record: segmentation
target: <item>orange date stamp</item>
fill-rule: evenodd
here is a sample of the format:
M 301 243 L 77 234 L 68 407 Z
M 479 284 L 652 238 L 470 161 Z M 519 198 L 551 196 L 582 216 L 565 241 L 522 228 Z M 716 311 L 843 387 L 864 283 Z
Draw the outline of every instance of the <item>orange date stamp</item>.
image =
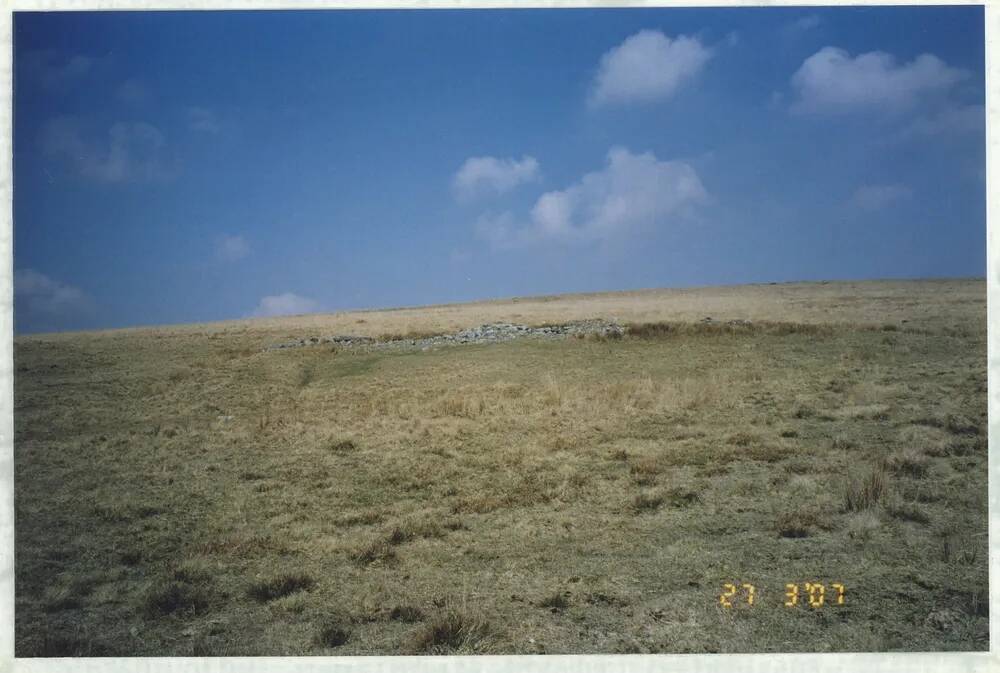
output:
M 836 582 L 828 584 L 816 581 L 800 583 L 786 583 L 782 606 L 792 608 L 801 605 L 806 605 L 812 608 L 821 608 L 825 606 L 842 606 L 846 604 L 846 588 L 843 583 Z M 724 583 L 722 592 L 719 596 L 719 602 L 723 608 L 732 608 L 738 604 L 753 606 L 760 603 L 760 596 L 756 586 L 749 583 Z

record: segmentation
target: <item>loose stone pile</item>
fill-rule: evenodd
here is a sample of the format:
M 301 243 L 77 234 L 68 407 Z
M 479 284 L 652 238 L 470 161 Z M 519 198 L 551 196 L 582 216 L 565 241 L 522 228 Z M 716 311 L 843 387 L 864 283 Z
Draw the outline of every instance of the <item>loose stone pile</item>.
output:
M 371 349 L 427 349 L 443 345 L 493 343 L 509 341 L 520 338 L 553 339 L 591 335 L 615 338 L 624 335 L 624 329 L 617 323 L 598 319 L 537 327 L 508 323 L 492 323 L 462 330 L 454 334 L 445 334 L 422 338 L 380 341 L 370 337 L 337 335 L 299 339 L 270 346 L 266 350 L 276 350 L 314 345 L 329 344 L 345 347 L 365 347 Z

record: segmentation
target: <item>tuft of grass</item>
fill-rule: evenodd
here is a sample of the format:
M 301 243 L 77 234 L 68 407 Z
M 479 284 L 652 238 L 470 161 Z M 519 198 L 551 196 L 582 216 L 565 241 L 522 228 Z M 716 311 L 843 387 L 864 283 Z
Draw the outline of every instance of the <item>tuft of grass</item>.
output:
M 852 512 L 858 512 L 874 508 L 887 493 L 889 476 L 884 464 L 880 463 L 872 468 L 865 476 L 854 475 L 849 479 L 844 491 L 843 502 L 845 511 Z
M 251 584 L 247 591 L 248 595 L 259 602 L 268 602 L 297 592 L 311 589 L 315 584 L 315 579 L 303 573 L 291 573 L 264 580 L 259 580 Z
M 71 587 L 63 587 L 47 593 L 47 599 L 44 604 L 44 610 L 47 612 L 57 612 L 65 610 L 73 610 L 83 608 L 83 597 Z
M 351 553 L 350 558 L 357 564 L 363 567 L 375 564 L 388 564 L 396 560 L 396 554 L 392 544 L 383 539 L 378 539 L 372 541 Z
M 888 514 L 894 518 L 926 525 L 930 523 L 930 517 L 919 505 L 899 499 L 895 499 L 886 502 L 886 510 Z
M 403 643 L 402 649 L 405 654 L 429 654 L 478 653 L 487 648 L 492 635 L 492 630 L 488 622 L 479 617 L 473 617 L 466 613 L 453 610 L 449 610 L 434 617 L 409 635 Z
M 897 452 L 891 455 L 888 460 L 888 466 L 894 473 L 907 475 L 916 479 L 920 479 L 926 476 L 930 463 L 929 458 L 918 451 L 908 448 Z
M 406 623 L 415 623 L 425 620 L 425 614 L 417 607 L 406 605 L 396 605 L 389 611 L 388 618 L 392 621 L 396 621 Z
M 185 582 L 189 584 L 204 584 L 210 582 L 212 578 L 210 571 L 204 564 L 196 560 L 188 560 L 176 567 L 173 573 L 173 578 L 180 582 Z
M 666 492 L 664 499 L 666 503 L 673 507 L 680 508 L 686 507 L 700 502 L 700 497 L 697 491 L 683 486 L 678 486 L 670 489 Z
M 350 637 L 350 631 L 344 624 L 340 617 L 327 617 L 320 625 L 315 637 L 316 644 L 325 648 L 335 648 L 347 643 Z
M 960 435 L 967 435 L 972 436 L 980 434 L 980 429 L 978 425 L 967 417 L 955 414 L 950 414 L 946 417 L 944 427 L 953 434 Z
M 137 565 L 144 559 L 141 550 L 124 550 L 119 556 L 119 561 L 124 565 L 132 567 Z
M 664 497 L 660 494 L 644 493 L 640 493 L 633 498 L 631 502 L 631 507 L 634 512 L 638 514 L 643 512 L 654 511 L 661 507 L 664 501 Z
M 569 592 L 561 592 L 557 591 L 548 595 L 538 602 L 538 607 L 548 608 L 555 612 L 565 609 L 570 605 L 568 598 Z
M 311 365 L 303 365 L 298 369 L 295 382 L 297 388 L 301 389 L 306 387 L 315 380 L 315 366 Z
M 746 432 L 737 432 L 729 437 L 727 441 L 729 444 L 740 447 L 748 447 L 758 439 L 755 436 Z
M 857 444 L 852 440 L 842 437 L 835 437 L 832 442 L 831 447 L 836 450 L 848 450 L 857 448 Z
M 331 440 L 328 446 L 328 450 L 335 452 L 344 452 L 353 451 L 359 448 L 357 444 L 353 439 L 346 438 L 344 439 L 339 439 Z
M 650 476 L 654 476 L 660 474 L 662 470 L 659 460 L 653 457 L 641 457 L 630 463 L 629 468 L 630 474 L 637 476 L 641 475 Z
M 201 614 L 207 611 L 210 604 L 208 593 L 204 588 L 177 581 L 161 581 L 153 586 L 147 593 L 144 603 L 144 610 L 147 618 L 156 618 L 166 615 L 178 614 L 187 616 Z
M 803 538 L 812 536 L 820 525 L 818 514 L 812 510 L 801 510 L 797 510 L 784 512 L 778 516 L 776 523 L 776 529 L 780 537 L 787 538 Z
M 852 515 L 848 522 L 847 531 L 850 538 L 863 542 L 869 541 L 882 525 L 877 515 L 870 511 L 863 511 Z
M 336 522 L 336 525 L 342 527 L 351 527 L 361 525 L 372 525 L 384 522 L 385 516 L 382 512 L 373 510 L 341 516 Z

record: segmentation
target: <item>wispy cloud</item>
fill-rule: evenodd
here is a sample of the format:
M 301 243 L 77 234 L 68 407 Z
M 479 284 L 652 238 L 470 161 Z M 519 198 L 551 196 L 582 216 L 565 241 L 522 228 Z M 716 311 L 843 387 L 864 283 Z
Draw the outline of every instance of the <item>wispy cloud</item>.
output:
M 626 39 L 620 44 L 603 55 L 588 99 L 591 107 L 653 101 L 668 98 L 685 82 L 694 78 L 711 57 L 712 52 L 695 37 L 682 36 L 671 38 L 656 30 L 642 30 Z
M 216 252 L 216 256 L 220 259 L 227 262 L 232 262 L 237 261 L 246 257 L 250 254 L 250 246 L 244 236 L 240 235 L 225 235 L 217 242 Z
M 882 185 L 863 185 L 856 190 L 849 201 L 852 206 L 868 211 L 875 211 L 884 209 L 900 201 L 908 199 L 912 196 L 912 191 L 908 186 L 901 184 L 886 184 Z
M 509 158 L 503 159 L 490 156 L 468 158 L 454 175 L 452 181 L 452 189 L 456 199 L 463 201 L 468 201 L 487 195 L 498 195 L 509 191 L 521 184 L 538 179 L 539 173 L 539 165 L 535 157 L 525 156 L 520 160 Z
M 985 127 L 986 115 L 984 106 L 978 104 L 968 105 L 954 104 L 932 113 L 919 116 L 897 134 L 894 139 L 903 141 L 918 138 L 983 133 Z
M 189 127 L 194 130 L 209 133 L 218 133 L 222 128 L 215 112 L 207 108 L 194 106 L 186 108 L 185 112 Z
M 149 98 L 149 92 L 145 85 L 139 80 L 135 78 L 130 78 L 119 85 L 114 94 L 118 100 L 132 106 L 139 106 L 146 102 Z
M 796 36 L 813 30 L 819 27 L 822 23 L 822 18 L 816 14 L 809 14 L 798 18 L 785 24 L 781 28 L 781 32 L 788 36 Z
M 62 92 L 79 82 L 92 71 L 97 62 L 97 58 L 79 54 L 63 54 L 54 50 L 29 51 L 18 55 L 18 65 L 22 70 L 28 84 L 36 85 L 48 92 Z
M 792 105 L 792 112 L 808 114 L 833 114 L 858 111 L 882 111 L 896 112 L 910 108 L 923 99 L 944 96 L 956 84 L 971 76 L 967 71 L 951 67 L 932 54 L 922 54 L 909 63 L 901 64 L 890 54 L 876 51 L 853 57 L 845 50 L 834 47 L 825 47 L 805 60 L 790 81 L 798 96 Z
M 320 310 L 320 305 L 315 300 L 297 295 L 293 293 L 282 293 L 284 294 L 263 297 L 249 317 L 270 317 L 313 313 Z
M 96 181 L 109 183 L 155 181 L 170 179 L 177 174 L 177 163 L 167 158 L 165 137 L 156 127 L 144 122 L 118 122 L 110 127 L 106 143 L 85 138 L 79 120 L 72 117 L 60 117 L 44 123 L 41 133 L 41 148 L 46 155 L 61 158 L 79 175 Z
M 624 148 L 615 147 L 608 152 L 606 166 L 601 170 L 584 175 L 580 181 L 563 190 L 546 192 L 537 200 L 526 223 L 520 224 L 511 212 L 481 216 L 476 224 L 477 232 L 495 247 L 502 248 L 534 243 L 602 240 L 628 234 L 646 227 L 663 225 L 672 218 L 682 217 L 691 207 L 706 200 L 707 193 L 694 168 L 682 161 L 660 161 L 652 153 L 634 154 Z
M 63 283 L 32 269 L 21 269 L 14 272 L 14 310 L 19 323 L 38 326 L 45 328 L 57 328 L 73 320 L 89 314 L 94 310 L 93 300 L 80 288 Z

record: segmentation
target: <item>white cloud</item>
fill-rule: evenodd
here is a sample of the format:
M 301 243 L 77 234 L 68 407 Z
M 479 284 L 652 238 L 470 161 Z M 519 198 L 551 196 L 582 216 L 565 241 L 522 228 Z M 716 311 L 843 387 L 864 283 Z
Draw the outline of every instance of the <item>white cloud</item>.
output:
M 686 81 L 698 74 L 711 56 L 711 50 L 701 44 L 697 38 L 682 36 L 672 39 L 655 30 L 642 30 L 604 54 L 589 97 L 589 105 L 596 106 L 653 101 L 669 97 Z
M 23 269 L 14 272 L 14 297 L 15 311 L 24 315 L 31 321 L 41 321 L 48 323 L 69 319 L 89 313 L 93 307 L 92 300 L 81 289 L 55 280 L 46 275 L 31 269 Z
M 226 235 L 218 242 L 216 252 L 217 256 L 224 261 L 236 261 L 248 256 L 250 252 L 250 245 L 242 235 Z
M 671 218 L 683 217 L 691 207 L 706 200 L 707 194 L 696 172 L 689 164 L 679 161 L 660 161 L 652 153 L 634 154 L 623 148 L 615 147 L 608 152 L 605 169 L 584 175 L 579 182 L 563 190 L 546 192 L 536 201 L 526 224 L 520 225 L 512 213 L 488 214 L 480 217 L 476 224 L 477 232 L 495 247 L 501 248 L 548 241 L 572 241 L 605 240 L 647 227 L 661 225 Z
M 858 188 L 854 193 L 850 201 L 851 205 L 864 210 L 875 211 L 883 209 L 901 200 L 909 199 L 912 195 L 912 191 L 908 186 L 900 184 L 888 184 L 886 185 L 865 185 Z
M 826 47 L 805 60 L 790 81 L 798 96 L 792 107 L 793 112 L 816 114 L 838 113 L 859 110 L 866 111 L 875 110 L 898 111 L 912 107 L 922 99 L 945 95 L 955 84 L 970 76 L 967 71 L 950 67 L 933 54 L 923 54 L 907 64 L 898 64 L 892 55 L 882 52 L 872 52 L 853 57 L 841 48 Z
M 519 161 L 513 158 L 501 159 L 490 156 L 472 157 L 466 160 L 453 177 L 452 182 L 453 193 L 458 200 L 467 201 L 488 194 L 502 194 L 523 183 L 536 180 L 539 174 L 539 165 L 535 157 L 525 156 Z
M 295 315 L 318 312 L 321 306 L 314 300 L 291 293 L 263 297 L 252 313 L 250 317 L 270 317 L 290 315 Z
M 199 107 L 190 107 L 186 109 L 186 114 L 189 126 L 191 129 L 208 133 L 219 133 L 221 126 L 216 115 L 213 111 L 207 108 Z
M 156 181 L 172 178 L 176 173 L 176 165 L 166 158 L 166 141 L 164 136 L 155 126 L 142 122 L 117 122 L 109 129 L 107 143 L 92 142 L 84 138 L 79 121 L 71 117 L 59 117 L 44 123 L 41 134 L 41 144 L 43 152 L 48 155 L 62 158 L 81 176 L 97 181 L 112 183 L 136 181 Z

